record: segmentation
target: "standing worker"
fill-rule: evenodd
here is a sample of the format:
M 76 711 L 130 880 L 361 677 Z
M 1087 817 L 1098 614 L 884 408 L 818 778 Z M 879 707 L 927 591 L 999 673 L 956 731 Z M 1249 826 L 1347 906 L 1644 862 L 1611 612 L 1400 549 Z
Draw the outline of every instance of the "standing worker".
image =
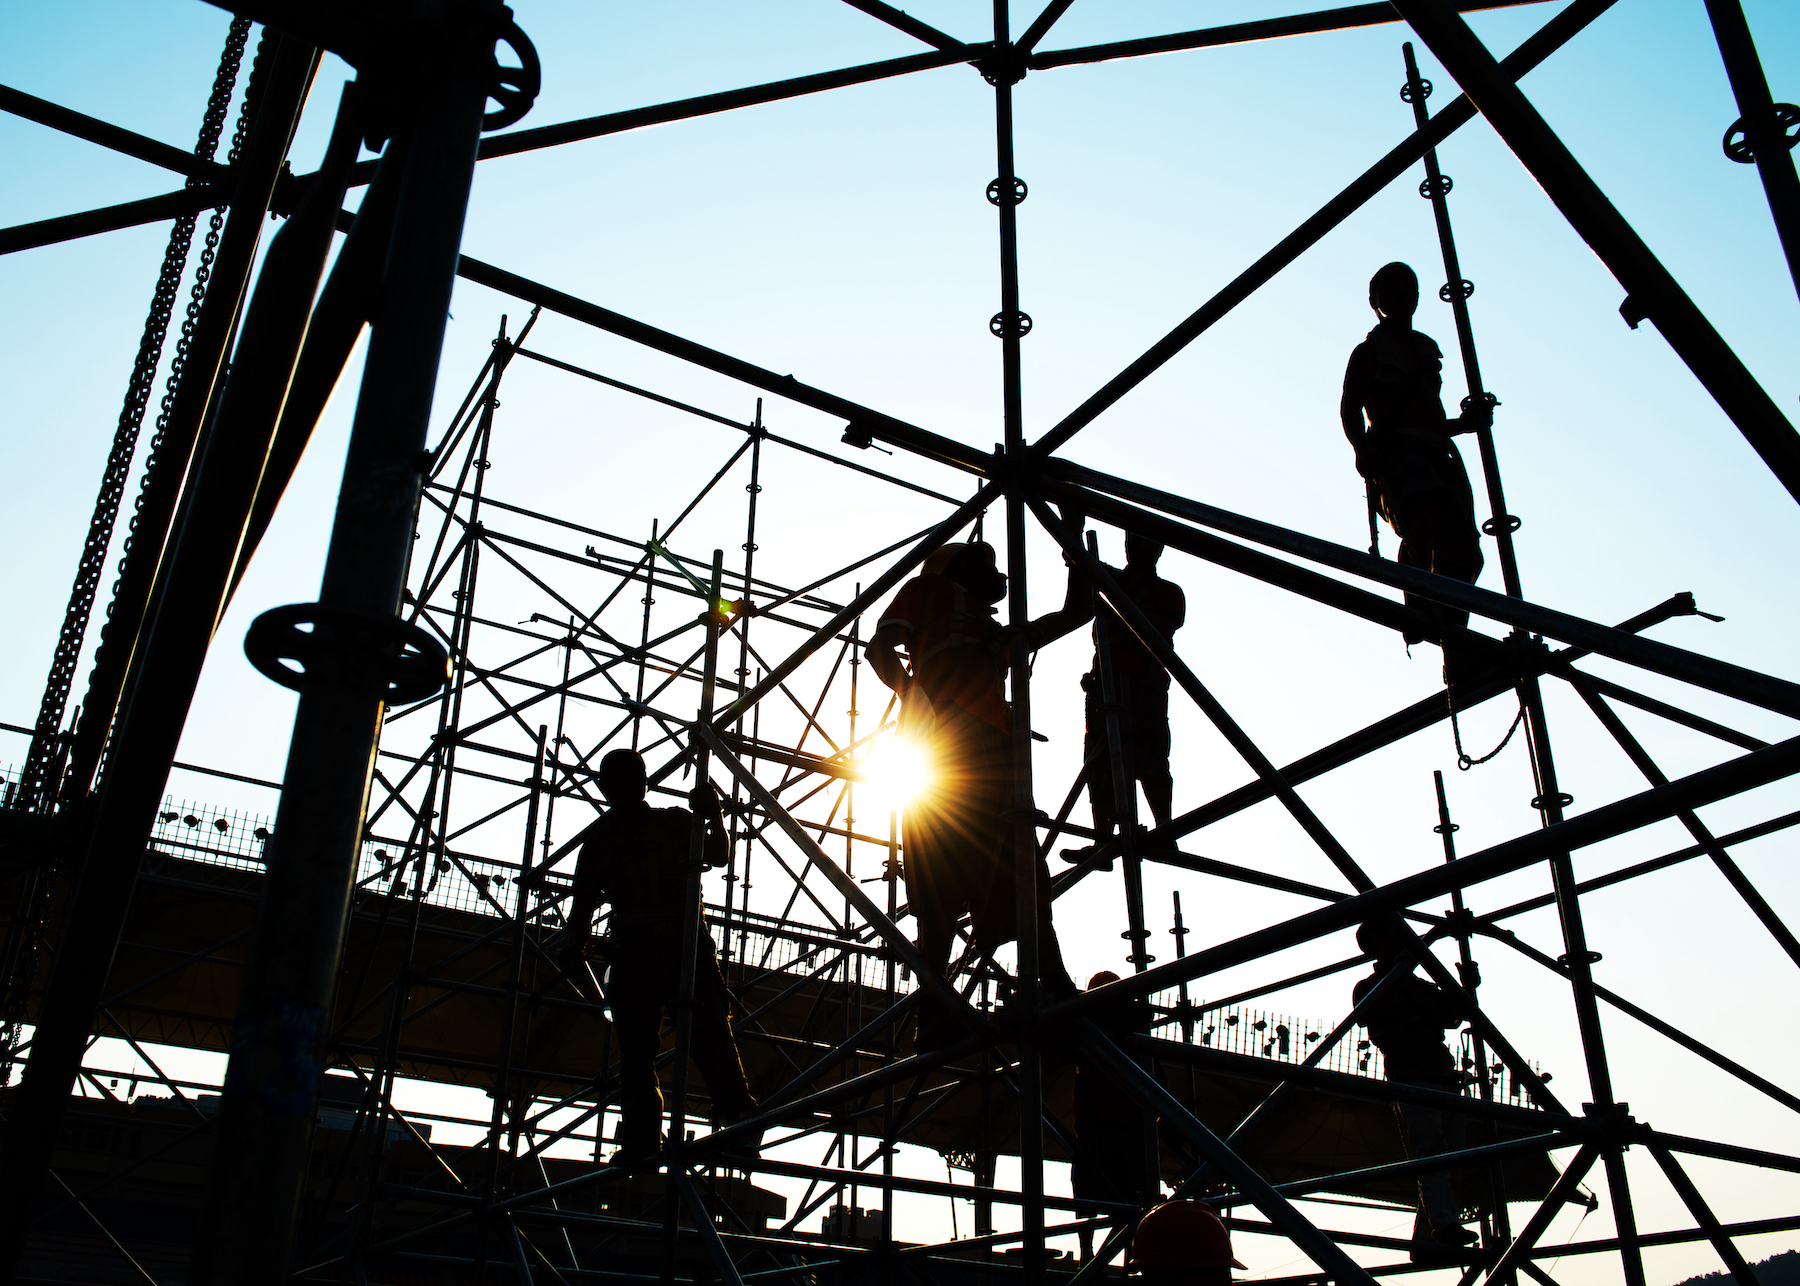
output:
M 603 952 L 612 967 L 606 990 L 620 1052 L 621 1116 L 615 1161 L 645 1156 L 657 1151 L 663 1106 L 655 1065 L 664 1010 L 676 1013 L 682 969 L 681 955 L 694 814 L 683 808 L 653 808 L 647 803 L 647 767 L 638 752 L 621 748 L 603 756 L 597 778 L 610 809 L 587 830 L 576 864 L 564 962 L 565 973 L 579 969 L 589 946 L 592 919 L 600 901 L 612 906 Z M 755 1109 L 729 1022 L 729 998 L 711 934 L 701 926 L 696 949 L 690 1046 L 692 1059 L 704 1077 L 716 1119 L 729 1125 Z M 702 781 L 688 796 L 705 822 L 703 865 L 710 868 L 726 864 L 728 847 L 719 800 L 709 784 Z
M 1103 843 L 1116 826 L 1120 813 L 1103 692 L 1102 645 L 1111 659 L 1126 783 L 1140 783 L 1156 826 L 1165 826 L 1172 817 L 1172 785 L 1168 712 L 1170 677 L 1162 665 L 1112 609 L 1097 603 L 1093 630 L 1096 650 L 1090 672 L 1082 677 L 1086 718 L 1084 757 L 1088 764 L 1088 787 L 1096 843 Z M 1127 597 L 1142 610 L 1157 632 L 1167 641 L 1185 623 L 1186 605 L 1183 589 L 1156 574 L 1164 545 L 1129 531 L 1125 535 L 1125 568 L 1106 568 Z
M 1357 931 L 1357 945 L 1376 962 L 1373 972 L 1356 983 L 1352 994 L 1359 1006 L 1380 981 L 1404 963 L 1404 973 L 1387 984 L 1366 1010 L 1363 1024 L 1382 1055 L 1386 1079 L 1452 1094 L 1461 1093 L 1464 1080 L 1444 1039 L 1445 1030 L 1459 1026 L 1464 1016 L 1459 998 L 1412 972 L 1411 945 L 1391 922 L 1366 921 Z M 1428 1258 L 1432 1248 L 1463 1248 L 1478 1239 L 1464 1224 L 1449 1170 L 1420 1173 L 1417 1181 L 1418 1203 L 1413 1236 L 1415 1262 Z M 1393 1105 L 1409 1160 L 1462 1149 L 1465 1120 L 1460 1114 L 1406 1104 Z
M 1096 1208 L 1079 1205 L 1083 1199 L 1142 1207 L 1160 1193 L 1152 1171 L 1154 1120 L 1100 1068 L 1085 1065 L 1077 1059 L 1072 1102 L 1076 1138 L 1071 1170 L 1071 1190 L 1077 1203 L 1074 1212 L 1078 1219 L 1096 1213 Z M 1095 1014 L 1094 1020 L 1111 1039 L 1149 1033 L 1153 1014 L 1147 1000 L 1131 1000 Z M 1102 971 L 1089 978 L 1089 992 L 1121 980 L 1113 971 Z M 1092 1258 L 1092 1229 L 1081 1229 L 1078 1234 L 1082 1262 Z
M 1234 1257 L 1228 1228 L 1210 1203 L 1193 1200 L 1171 1200 L 1151 1209 L 1137 1225 L 1127 1257 L 1128 1272 L 1150 1286 L 1231 1286 L 1231 1269 L 1247 1267 Z
M 905 878 L 909 903 L 918 925 L 918 947 L 932 969 L 945 971 L 960 915 L 969 913 L 977 949 L 989 955 L 1018 936 L 1017 883 L 1019 864 L 1036 856 L 1015 851 L 1013 806 L 1015 774 L 1011 716 L 1004 689 L 1012 648 L 1035 650 L 1081 626 L 1092 614 L 1092 589 L 1071 567 L 1063 607 L 1014 630 L 1000 625 L 993 612 L 1008 590 L 991 545 L 979 541 L 943 546 L 896 592 L 865 649 L 875 674 L 901 697 L 902 734 L 912 737 L 931 764 L 931 785 L 905 809 Z M 1071 996 L 1077 991 L 1066 970 L 1050 915 L 1051 880 L 1040 858 L 1037 862 L 1039 979 L 1046 992 Z M 930 1052 L 957 1041 L 962 1031 L 944 1007 L 927 994 L 920 1006 L 915 1052 Z M 895 650 L 905 645 L 911 670 Z
M 1340 410 L 1343 429 L 1354 450 L 1357 472 L 1372 485 L 1375 505 L 1401 539 L 1397 562 L 1474 584 L 1483 564 L 1468 475 L 1452 436 L 1490 426 L 1493 410 L 1485 401 L 1474 404 L 1457 420 L 1448 419 L 1441 402 L 1442 354 L 1434 340 L 1411 327 L 1420 296 L 1417 278 L 1410 266 L 1396 261 L 1383 266 L 1370 281 L 1369 302 L 1380 320 L 1352 352 L 1345 375 Z M 1406 603 L 1447 627 L 1465 626 L 1469 613 L 1408 593 Z M 1464 677 L 1465 659 L 1446 647 L 1444 679 L 1447 685 Z M 1423 641 L 1423 636 L 1408 634 L 1407 645 Z

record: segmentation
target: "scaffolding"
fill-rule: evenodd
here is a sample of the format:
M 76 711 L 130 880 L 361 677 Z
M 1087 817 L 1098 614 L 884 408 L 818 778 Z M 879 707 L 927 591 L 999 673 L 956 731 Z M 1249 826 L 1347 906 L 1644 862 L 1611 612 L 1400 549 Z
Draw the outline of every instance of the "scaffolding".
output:
M 154 219 L 180 219 L 144 344 L 159 350 L 198 212 L 219 209 L 127 555 L 79 721 L 64 710 L 125 480 L 109 469 L 37 725 L 21 768 L 6 773 L 8 1058 L 25 1064 L 6 1101 L 11 1270 L 33 1227 L 90 1227 L 148 1280 L 97 1202 L 132 1176 L 184 1153 L 210 1176 L 189 1281 L 374 1280 L 382 1273 L 492 1274 L 524 1281 L 1049 1276 L 1085 1283 L 1112 1273 L 1141 1209 L 1046 1192 L 1045 1166 L 1074 1154 L 1068 1095 L 1075 1065 L 1103 1071 L 1157 1127 L 1153 1170 L 1177 1196 L 1205 1196 L 1239 1233 L 1284 1238 L 1314 1266 L 1277 1282 L 1355 1282 L 1422 1271 L 1553 1285 L 1542 1259 L 1615 1255 L 1627 1286 L 1642 1286 L 1644 1247 L 1707 1240 L 1742 1286 L 1754 1280 L 1733 1238 L 1800 1227 L 1800 1218 L 1722 1221 L 1688 1175 L 1687 1157 L 1800 1173 L 1800 1159 L 1653 1128 L 1621 1102 L 1599 1015 L 1614 1009 L 1792 1111 L 1800 1097 L 1594 979 L 1581 895 L 1704 856 L 1796 965 L 1800 944 L 1729 851 L 1800 821 L 1793 812 L 1715 836 L 1696 810 L 1800 772 L 1800 741 L 1766 742 L 1579 666 L 1594 656 L 1796 719 L 1800 685 L 1645 637 L 1651 626 L 1699 609 L 1681 594 L 1611 628 L 1526 599 L 1492 427 L 1474 433 L 1501 593 L 1380 558 L 1316 538 L 1068 461 L 1057 450 L 1383 188 L 1422 165 L 1472 408 L 1488 405 L 1436 147 L 1480 110 L 1627 290 L 1626 319 L 1653 322 L 1783 483 L 1800 499 L 1800 438 L 1514 85 L 1611 5 L 1576 0 L 1496 62 L 1445 0 L 1405 0 L 1102 46 L 1038 51 L 1068 2 L 1053 2 L 1015 39 L 1002 1 L 992 39 L 965 43 L 874 0 L 851 2 L 933 47 L 907 58 L 577 122 L 479 137 L 520 119 L 536 91 L 536 54 L 512 20 L 473 2 L 419 22 L 431 48 L 462 53 L 406 82 L 369 50 L 397 34 L 274 2 L 241 9 L 194 157 L 10 90 L 0 106 L 189 175 L 172 197 L 0 232 L 12 250 Z M 459 254 L 462 205 L 478 159 L 965 62 L 994 88 L 1004 444 L 986 452 Z M 1024 437 L 1016 221 L 1027 190 L 1012 161 L 1013 88 L 1032 70 L 1395 21 L 1396 11 L 1466 91 L 1433 111 L 1410 43 L 1401 68 L 1415 132 L 1046 434 Z M 1153 828 L 1139 827 L 1128 779 L 1116 835 L 1071 820 L 1088 768 L 1067 785 L 1034 778 L 1030 656 L 1011 656 L 1015 840 L 1020 853 L 1086 845 L 1049 890 L 1060 899 L 1116 868 L 1125 906 L 1128 977 L 1068 998 L 1039 988 L 1035 865 L 1020 863 L 1018 955 L 1009 968 L 962 933 L 950 972 L 932 970 L 906 930 L 904 809 L 857 815 L 868 761 L 897 736 L 897 703 L 860 673 L 867 617 L 935 551 L 971 530 L 1003 529 L 1011 625 L 1028 621 L 1026 534 L 1041 530 L 1238 755 L 1255 779 Z M 621 746 L 644 754 L 659 798 L 713 783 L 725 798 L 730 860 L 718 877 L 690 876 L 687 953 L 716 938 L 758 1111 L 717 1123 L 687 1066 L 692 1003 L 677 1006 L 657 1068 L 669 1104 L 660 1154 L 608 1157 L 620 1090 L 604 967 L 566 963 L 571 861 L 600 809 L 598 759 Z M 1082 515 L 1337 612 L 1474 658 L 1450 688 L 1285 764 L 1275 765 L 1120 585 L 1069 515 Z M 302 695 L 278 813 L 256 816 L 165 795 L 167 772 L 210 638 L 364 323 L 374 328 L 321 602 L 265 613 L 244 644 L 259 669 Z M 487 472 L 506 446 L 499 394 L 525 362 L 742 433 L 675 520 L 635 534 L 612 533 L 489 491 Z M 1441 773 L 1435 783 L 1444 862 L 1385 883 L 1373 880 L 1297 789 L 1485 703 L 1512 697 L 1529 754 L 1536 824 L 1479 852 L 1461 853 Z M 1332 1023 L 1292 1019 L 1257 1002 L 1370 962 L 1362 955 L 1282 978 L 1278 953 L 1386 916 L 1414 937 L 1413 960 L 1467 1012 L 1460 1093 L 1387 1081 L 1356 1007 Z M 796 587 L 755 557 L 765 458 L 794 451 L 944 506 L 930 525 Z M 1590 1100 L 1572 1108 L 1480 1002 L 1476 946 L 1519 954 L 1569 985 Z M 1173 960 L 1154 962 L 1145 863 L 1284 894 L 1305 909 L 1193 951 L 1176 901 Z M 744 419 L 582 367 L 530 342 L 548 311 L 744 385 Z M 1708 0 L 1743 113 L 1735 147 L 1759 169 L 1791 259 L 1799 214 L 1782 105 L 1772 104 L 1735 0 Z M 1560 784 L 1541 691 L 1567 684 L 1646 780 L 1645 790 L 1577 814 Z M 454 415 L 426 434 L 452 274 L 532 306 L 515 334 L 506 319 Z M 1185 850 L 1193 834 L 1273 800 L 1338 874 L 1328 887 Z M 1414 1261 L 1410 1243 L 1332 1224 L 1334 1209 L 1410 1209 L 1419 1175 L 1455 1170 L 1481 1242 Z M 902 450 L 958 475 L 935 489 L 772 431 L 763 398 L 782 398 L 842 420 L 845 447 Z M 281 165 L 322 47 L 357 64 L 321 171 L 295 179 Z M 1624 705 L 1713 738 L 1734 756 L 1672 780 L 1619 717 Z M 1572 853 L 1674 818 L 1695 842 L 1660 857 L 1578 880 Z M 1623 1157 L 1647 1149 L 1694 1219 L 1692 1228 L 1639 1229 Z M 1598 1168 L 1616 1236 L 1544 1249 L 1541 1237 Z M 1407 1157 L 1390 1113 L 1399 1104 L 1465 1117 L 1470 1139 L 1452 1153 Z M 896 1196 L 975 1203 L 971 1237 L 907 1240 Z M 266 23 L 228 166 L 212 162 L 252 18 Z M 742 557 L 684 547 L 684 522 L 741 502 Z M 222 1085 L 163 1075 L 155 1044 L 230 1052 Z M 486 1116 L 423 1111 L 403 1100 L 417 1081 L 486 1090 Z M 910 1021 L 928 994 L 965 1030 L 948 1049 L 917 1053 Z M 1543 871 L 1550 889 L 1507 906 L 1469 906 L 1492 880 Z M 1562 954 L 1522 942 L 1505 922 L 1553 905 Z M 124 1038 L 151 1073 L 83 1065 L 100 1035 Z M 128 463 L 156 366 L 134 372 L 120 439 Z M 1190 997 L 1207 979 L 1252 964 L 1266 979 L 1218 1000 Z M 288 221 L 248 292 L 256 228 L 273 209 Z M 904 1173 L 908 1147 L 942 1156 L 966 1183 Z M 1060 1263 L 1046 1238 L 1102 1233 L 1086 1264 Z M 1503 626 L 1504 639 L 1448 623 L 1432 604 Z M 792 1211 L 758 1179 L 805 1180 Z M 357 183 L 371 184 L 354 222 L 339 207 Z M 445 1124 L 479 1132 L 468 1145 L 431 1138 Z M 363 138 L 387 144 L 379 164 L 354 161 Z M 328 278 L 323 269 L 334 228 L 349 234 Z M 1112 1021 L 1147 1003 L 1147 1033 Z M 994 1206 L 1017 1209 L 1019 1229 L 996 1231 Z M 137 1156 L 104 1165 L 132 1129 Z

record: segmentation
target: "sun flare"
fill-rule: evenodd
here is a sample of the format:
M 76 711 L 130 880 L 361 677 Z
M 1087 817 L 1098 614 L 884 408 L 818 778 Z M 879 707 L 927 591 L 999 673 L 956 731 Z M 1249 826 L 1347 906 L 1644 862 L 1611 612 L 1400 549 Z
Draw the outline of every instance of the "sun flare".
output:
M 899 809 L 911 802 L 929 787 L 931 779 L 930 766 L 925 752 L 915 743 L 894 736 L 878 742 L 860 762 L 858 768 L 864 779 L 863 787 L 882 807 Z

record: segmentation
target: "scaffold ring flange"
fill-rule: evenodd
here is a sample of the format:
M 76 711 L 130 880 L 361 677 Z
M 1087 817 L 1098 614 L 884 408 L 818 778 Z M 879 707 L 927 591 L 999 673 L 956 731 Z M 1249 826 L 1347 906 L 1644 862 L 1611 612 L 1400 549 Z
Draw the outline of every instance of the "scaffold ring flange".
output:
M 1449 175 L 1441 173 L 1434 177 L 1428 177 L 1420 182 L 1418 190 L 1421 197 L 1428 200 L 1448 195 L 1454 185 L 1453 179 Z
M 1726 131 L 1722 143 L 1725 155 L 1736 163 L 1755 164 L 1756 157 L 1743 116 L 1739 117 Z M 1773 103 L 1770 107 L 1774 123 L 1780 134 L 1782 143 L 1790 150 L 1800 144 L 1800 107 L 1790 103 Z
M 1428 79 L 1420 77 L 1404 84 L 1400 91 L 1400 96 L 1407 104 L 1428 99 L 1433 91 L 1433 83 Z
M 1022 337 L 1030 333 L 1033 323 L 1030 315 L 1022 311 L 1002 312 L 994 314 L 989 323 L 990 330 L 996 337 L 1007 338 Z
M 1458 298 L 1465 300 L 1471 297 L 1475 290 L 1475 285 L 1470 279 L 1462 278 L 1455 282 L 1447 282 L 1440 286 L 1438 293 L 1441 300 L 1446 303 L 1452 303 Z
M 281 606 L 258 615 L 243 640 L 246 656 L 260 673 L 281 685 L 300 692 L 321 681 L 369 682 L 380 689 L 379 694 L 388 705 L 402 705 L 424 700 L 442 690 L 448 680 L 449 662 L 445 648 L 426 630 L 390 614 L 314 603 Z
M 1014 176 L 1011 181 L 1011 193 L 1009 198 L 1004 194 L 1002 179 L 997 177 L 991 181 L 986 190 L 986 195 L 989 202 L 997 207 L 1004 202 L 1015 206 L 1023 202 L 1028 194 L 1028 186 L 1022 178 Z

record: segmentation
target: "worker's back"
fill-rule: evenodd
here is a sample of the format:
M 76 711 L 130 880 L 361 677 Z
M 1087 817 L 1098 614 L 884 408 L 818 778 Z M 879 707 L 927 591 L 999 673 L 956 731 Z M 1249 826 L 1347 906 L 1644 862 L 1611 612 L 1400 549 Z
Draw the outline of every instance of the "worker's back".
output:
M 574 876 L 577 893 L 587 891 L 612 905 L 612 927 L 615 932 L 639 924 L 677 920 L 685 908 L 687 862 L 694 816 L 683 808 L 654 808 L 642 801 L 616 806 L 597 822 L 582 848 Z

